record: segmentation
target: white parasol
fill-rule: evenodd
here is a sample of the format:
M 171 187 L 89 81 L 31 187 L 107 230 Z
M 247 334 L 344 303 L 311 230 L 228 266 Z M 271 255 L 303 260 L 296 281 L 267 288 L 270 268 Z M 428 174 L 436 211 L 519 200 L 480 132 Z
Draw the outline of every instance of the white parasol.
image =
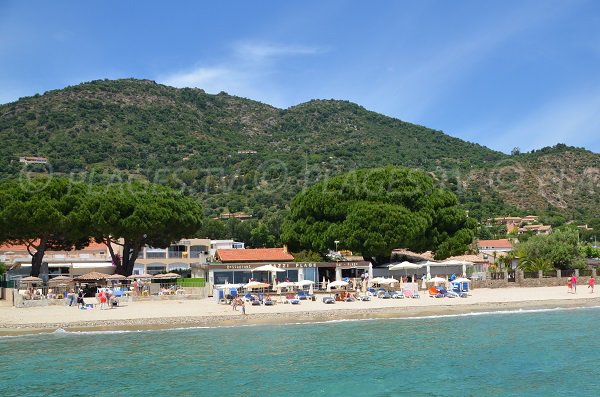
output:
M 244 288 L 248 289 L 261 288 L 265 288 L 269 286 L 269 284 L 261 282 L 253 281 L 244 285 Z
M 432 283 L 436 284 L 441 283 L 445 283 L 448 281 L 444 278 L 440 277 L 435 276 L 437 277 L 430 278 L 432 279 L 427 280 L 427 283 Z

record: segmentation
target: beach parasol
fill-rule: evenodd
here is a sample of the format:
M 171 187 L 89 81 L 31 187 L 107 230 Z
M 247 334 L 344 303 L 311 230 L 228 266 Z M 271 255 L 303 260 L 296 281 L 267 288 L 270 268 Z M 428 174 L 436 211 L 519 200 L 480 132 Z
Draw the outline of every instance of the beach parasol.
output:
M 276 285 L 278 286 L 276 287 L 281 288 L 292 288 L 296 286 L 296 283 L 292 282 L 282 282 Z
M 427 280 L 427 283 L 432 283 L 436 284 L 441 283 L 445 283 L 448 281 L 444 278 L 440 277 L 437 277 L 437 276 Z
M 341 280 L 337 280 L 330 283 L 329 283 L 328 287 L 329 289 L 332 288 L 347 287 L 349 283 L 345 281 Z
M 280 268 L 276 267 L 272 265 L 269 264 L 267 265 L 260 266 L 254 269 L 252 269 L 252 272 L 257 271 L 261 271 L 271 273 L 281 272 L 285 272 L 287 270 Z
M 311 280 L 302 280 L 302 281 L 295 282 L 297 286 L 302 287 L 312 285 L 315 283 Z
M 33 276 L 29 276 L 21 279 L 20 278 L 20 282 L 31 283 L 39 283 L 44 281 L 41 278 Z
M 43 280 L 41 278 L 32 276 L 28 276 L 30 277 L 26 277 L 19 280 L 20 282 L 21 283 L 29 285 L 34 284 L 39 284 L 43 283 Z
M 369 280 L 369 284 L 384 284 L 386 282 L 386 278 L 382 277 L 376 277 Z
M 51 279 L 48 282 L 48 284 L 57 285 L 67 285 L 70 283 L 74 282 L 74 279 L 70 277 L 61 275 Z
M 399 280 L 392 278 L 384 278 L 384 280 L 379 284 L 394 284 L 399 282 Z
M 406 261 L 396 264 L 392 264 L 388 267 L 390 271 L 400 270 L 404 270 L 405 272 L 405 276 L 407 276 L 407 270 L 412 270 L 419 269 L 423 267 L 423 265 L 414 264 Z M 412 280 L 413 284 L 415 282 L 414 275 L 412 276 Z
M 249 289 L 260 288 L 264 288 L 269 287 L 269 284 L 261 282 L 253 281 L 250 282 L 244 285 L 244 288 Z
M 125 280 L 127 277 L 120 274 L 112 274 L 114 275 L 110 275 L 106 276 L 105 280 Z
M 462 283 L 463 282 L 467 282 L 467 283 L 471 282 L 471 280 L 467 278 L 459 277 L 452 281 L 454 282 L 458 282 Z
M 131 280 L 140 279 L 151 279 L 153 276 L 149 274 L 143 273 L 141 274 L 136 274 L 138 275 L 133 274 L 127 277 L 127 279 Z
M 76 281 L 92 281 L 105 280 L 107 276 L 110 276 L 108 274 L 97 272 L 92 272 L 82 275 L 75 278 Z
M 153 277 L 153 278 L 158 279 L 170 279 L 181 278 L 181 275 L 180 275 L 176 273 L 167 273 L 165 274 L 158 274 L 154 276 Z

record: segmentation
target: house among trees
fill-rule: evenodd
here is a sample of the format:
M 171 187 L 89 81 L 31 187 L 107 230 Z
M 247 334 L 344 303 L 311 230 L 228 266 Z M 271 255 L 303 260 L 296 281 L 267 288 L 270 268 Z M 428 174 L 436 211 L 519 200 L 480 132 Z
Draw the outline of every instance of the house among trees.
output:
M 529 232 L 533 232 L 536 234 L 550 234 L 552 231 L 552 226 L 540 224 L 538 222 L 539 217 L 534 215 L 529 215 L 524 217 L 510 217 L 512 216 L 499 217 L 487 220 L 487 224 L 506 224 L 506 234 L 523 234 Z
M 20 163 L 31 164 L 47 164 L 49 160 L 45 157 L 24 156 L 23 157 L 19 157 L 19 161 Z

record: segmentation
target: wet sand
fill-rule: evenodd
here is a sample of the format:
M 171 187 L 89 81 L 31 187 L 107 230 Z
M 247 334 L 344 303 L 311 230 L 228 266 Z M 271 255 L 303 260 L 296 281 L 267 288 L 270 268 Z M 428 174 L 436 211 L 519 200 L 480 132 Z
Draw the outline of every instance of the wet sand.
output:
M 152 301 L 125 303 L 118 308 L 102 310 L 95 308 L 91 310 L 81 310 L 76 307 L 54 306 L 27 308 L 14 308 L 4 301 L 0 305 L 0 336 L 50 332 L 60 329 L 75 331 L 142 330 L 190 327 L 244 326 L 251 325 L 317 322 L 341 320 L 420 317 L 488 312 L 600 306 L 600 292 L 590 294 L 588 288 L 580 288 L 577 294 L 569 294 L 565 287 L 538 287 L 529 288 L 477 289 L 467 298 L 431 298 L 423 294 L 420 299 L 374 299 L 366 302 L 337 302 L 332 305 L 322 303 L 319 296 L 317 301 L 303 301 L 298 305 L 279 303 L 273 306 L 251 306 L 246 304 L 246 316 L 226 305 L 216 303 L 214 299 L 175 301 Z

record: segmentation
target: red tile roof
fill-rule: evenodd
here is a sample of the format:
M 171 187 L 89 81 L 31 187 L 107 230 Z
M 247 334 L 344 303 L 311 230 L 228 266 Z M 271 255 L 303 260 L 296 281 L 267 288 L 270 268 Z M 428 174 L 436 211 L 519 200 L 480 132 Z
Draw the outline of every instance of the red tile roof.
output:
M 217 249 L 215 257 L 222 262 L 256 262 L 290 261 L 294 260 L 293 256 L 285 251 L 283 248 L 259 248 L 255 249 Z
M 512 247 L 512 243 L 507 239 L 500 239 L 496 240 L 479 240 L 478 243 L 478 247 L 481 248 L 487 247 L 488 248 L 506 248 L 511 249 Z
M 24 245 L 0 244 L 0 251 L 26 251 L 28 246 Z M 106 245 L 101 243 L 91 242 L 90 243 L 87 247 L 86 247 L 81 250 L 83 251 L 87 249 L 94 250 L 103 249 L 107 249 Z M 39 242 L 37 241 L 34 243 L 36 244 Z M 36 250 L 32 248 L 33 252 L 34 251 Z

